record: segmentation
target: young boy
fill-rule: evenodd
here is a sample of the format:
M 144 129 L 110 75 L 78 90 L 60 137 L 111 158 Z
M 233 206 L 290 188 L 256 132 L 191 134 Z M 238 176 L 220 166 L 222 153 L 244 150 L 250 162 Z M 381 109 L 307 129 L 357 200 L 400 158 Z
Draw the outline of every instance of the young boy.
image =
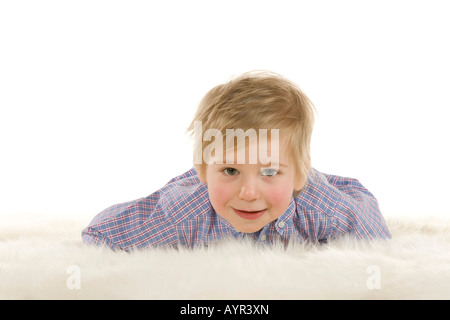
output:
M 221 239 L 249 237 L 260 243 L 288 242 L 292 240 L 322 243 L 347 233 L 361 239 L 386 239 L 391 237 L 374 196 L 356 180 L 321 173 L 311 167 L 310 150 L 314 108 L 311 102 L 295 84 L 279 75 L 266 72 L 249 72 L 210 90 L 202 100 L 189 130 L 194 137 L 194 168 L 168 182 L 164 187 L 145 198 L 112 206 L 97 215 L 82 232 L 83 241 L 88 244 L 105 245 L 113 249 L 131 250 L 152 247 L 201 246 Z

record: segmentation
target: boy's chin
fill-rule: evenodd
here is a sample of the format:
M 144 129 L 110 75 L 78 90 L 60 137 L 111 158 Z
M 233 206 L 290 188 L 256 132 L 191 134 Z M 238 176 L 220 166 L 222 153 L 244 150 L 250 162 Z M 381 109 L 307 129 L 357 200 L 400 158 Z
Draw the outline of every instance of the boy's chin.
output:
M 244 233 L 254 233 L 259 231 L 265 226 L 253 225 L 254 226 L 248 225 L 237 225 L 239 226 L 234 226 L 237 231 Z

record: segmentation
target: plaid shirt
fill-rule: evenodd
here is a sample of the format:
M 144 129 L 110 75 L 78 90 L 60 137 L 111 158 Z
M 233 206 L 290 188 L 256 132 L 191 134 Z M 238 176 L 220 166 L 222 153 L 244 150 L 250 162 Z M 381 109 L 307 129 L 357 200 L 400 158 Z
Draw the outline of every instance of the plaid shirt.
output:
M 293 197 L 286 211 L 276 220 L 268 224 L 256 233 L 247 234 L 236 231 L 230 224 L 215 212 L 209 200 L 207 186 L 198 179 L 196 171 L 192 169 L 168 182 L 163 188 L 144 198 L 112 206 L 98 214 L 82 232 L 82 240 L 88 244 L 105 245 L 113 249 L 121 249 L 126 250 L 165 246 L 170 247 L 181 246 L 194 247 L 207 244 L 225 238 L 252 238 L 260 243 L 289 242 L 292 238 L 301 241 L 323 242 L 344 234 L 350 234 L 362 239 L 386 239 L 392 237 L 380 212 L 377 201 L 372 194 L 355 179 L 347 178 L 321 173 L 313 169 L 308 176 L 308 181 L 299 196 Z

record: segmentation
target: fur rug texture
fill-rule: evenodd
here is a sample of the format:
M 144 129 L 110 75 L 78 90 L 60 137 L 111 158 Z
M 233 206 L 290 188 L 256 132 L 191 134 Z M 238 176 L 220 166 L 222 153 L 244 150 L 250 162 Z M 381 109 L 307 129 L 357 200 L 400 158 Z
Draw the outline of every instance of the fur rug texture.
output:
M 152 249 L 133 253 L 113 252 L 109 249 L 84 246 L 81 241 L 80 233 L 92 217 L 47 217 L 35 215 L 18 215 L 0 218 L 0 299 L 186 299 L 201 300 L 232 299 L 267 300 L 290 299 L 450 299 L 450 220 L 444 217 L 428 216 L 414 218 L 398 217 L 385 217 L 393 235 L 392 240 L 372 243 L 344 238 L 319 246 L 292 244 L 286 248 L 282 246 L 260 247 L 248 242 L 226 242 L 206 248 L 191 250 L 186 249 L 174 250 Z

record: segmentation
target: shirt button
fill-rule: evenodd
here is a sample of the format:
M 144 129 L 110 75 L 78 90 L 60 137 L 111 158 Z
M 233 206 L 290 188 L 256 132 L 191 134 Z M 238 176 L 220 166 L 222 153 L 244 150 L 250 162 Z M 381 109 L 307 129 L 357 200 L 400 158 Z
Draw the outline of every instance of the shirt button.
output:
M 285 225 L 286 224 L 282 221 L 278 223 L 278 227 L 281 228 L 283 228 Z
M 266 235 L 264 234 L 260 236 L 260 240 L 263 241 L 267 240 L 266 239 Z

